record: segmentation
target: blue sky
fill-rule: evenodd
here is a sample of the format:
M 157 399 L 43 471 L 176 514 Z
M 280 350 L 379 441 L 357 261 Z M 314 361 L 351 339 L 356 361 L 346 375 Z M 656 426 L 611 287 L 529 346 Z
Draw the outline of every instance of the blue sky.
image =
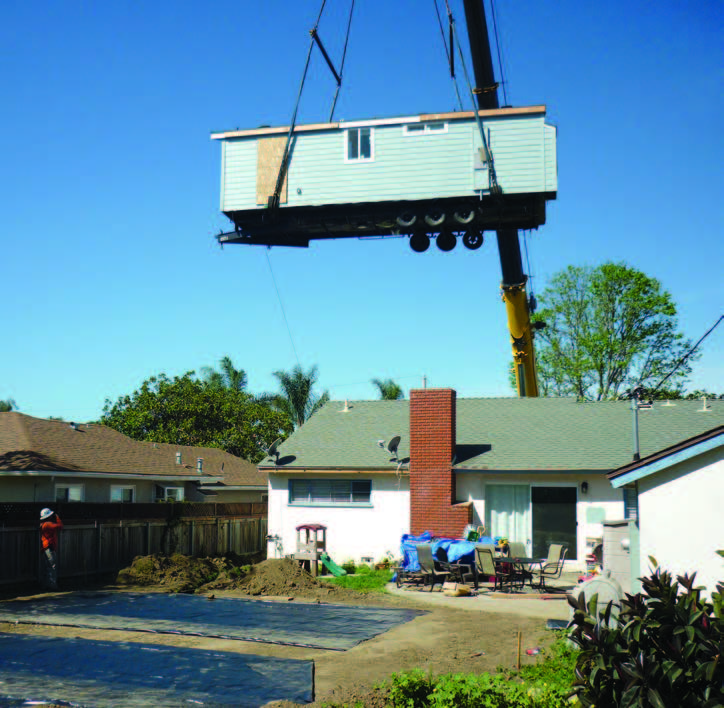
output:
M 403 240 L 312 242 L 310 249 L 219 248 L 213 236 L 230 225 L 219 211 L 220 146 L 208 138 L 211 131 L 289 122 L 319 2 L 310 2 L 38 2 L 6 1 L 0 10 L 0 73 L 3 77 L 0 119 L 0 174 L 4 336 L 0 354 L 0 398 L 13 398 L 23 413 L 82 421 L 99 418 L 105 398 L 114 400 L 161 371 L 173 376 L 214 364 L 226 354 L 247 371 L 251 391 L 275 390 L 274 370 L 302 366 L 319 365 L 320 385 L 338 399 L 376 398 L 371 377 L 394 377 L 403 387 L 452 386 L 460 396 L 511 396 L 506 372 L 510 358 L 505 312 L 499 296 L 500 269 L 493 234 L 479 251 L 413 253 Z M 547 104 L 549 121 L 558 126 L 559 194 L 548 207 L 548 223 L 528 238 L 533 289 L 540 293 L 552 275 L 567 266 L 622 260 L 660 280 L 678 305 L 681 331 L 696 341 L 722 313 L 722 192 L 721 5 L 716 2 L 499 2 L 496 6 L 509 104 Z M 455 105 L 432 1 L 357 2 L 337 118 L 352 119 L 454 109 Z M 298 121 L 326 120 L 335 86 L 320 55 L 315 53 Z M 688 387 L 722 390 L 724 326 L 707 338 Z M 334 58 L 341 53 L 348 1 L 329 0 L 319 31 Z M 450 3 L 463 30 L 462 2 Z M 270 263 L 284 308 L 277 299 Z

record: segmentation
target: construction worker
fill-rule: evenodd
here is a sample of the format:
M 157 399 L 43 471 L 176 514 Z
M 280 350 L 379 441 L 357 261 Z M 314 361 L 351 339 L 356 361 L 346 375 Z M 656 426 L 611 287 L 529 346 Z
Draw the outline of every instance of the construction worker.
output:
M 43 557 L 43 565 L 44 569 L 42 581 L 47 590 L 58 590 L 57 579 L 57 563 L 58 533 L 63 527 L 62 521 L 55 512 L 48 508 L 43 508 L 40 514 L 40 528 Z

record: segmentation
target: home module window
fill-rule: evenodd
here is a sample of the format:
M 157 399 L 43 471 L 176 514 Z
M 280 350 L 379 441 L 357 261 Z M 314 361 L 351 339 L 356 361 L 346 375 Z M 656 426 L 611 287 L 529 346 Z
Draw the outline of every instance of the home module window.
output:
M 403 135 L 421 135 L 447 132 L 447 123 L 440 121 L 435 122 L 419 123 L 412 123 L 404 125 Z
M 347 142 L 346 161 L 350 162 L 357 161 L 371 161 L 373 158 L 373 133 L 371 128 L 357 128 L 347 130 Z

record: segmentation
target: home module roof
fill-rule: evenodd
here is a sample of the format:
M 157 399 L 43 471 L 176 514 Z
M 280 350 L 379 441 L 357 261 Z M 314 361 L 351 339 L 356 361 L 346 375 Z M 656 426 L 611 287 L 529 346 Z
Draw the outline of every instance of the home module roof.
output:
M 456 405 L 457 437 L 456 457 L 453 467 L 457 470 L 544 471 L 608 471 L 625 464 L 632 459 L 632 414 L 629 401 L 581 402 L 567 398 L 459 398 Z M 330 401 L 279 447 L 278 465 L 270 457 L 262 461 L 259 467 L 278 470 L 320 469 L 396 471 L 400 460 L 409 463 L 409 401 Z M 677 400 L 673 403 L 655 402 L 650 409 L 639 410 L 640 452 L 645 456 L 724 423 L 724 401 L 707 401 L 707 411 L 702 411 L 702 401 Z M 387 442 L 395 435 L 402 436 L 396 460 L 378 444 L 379 439 Z

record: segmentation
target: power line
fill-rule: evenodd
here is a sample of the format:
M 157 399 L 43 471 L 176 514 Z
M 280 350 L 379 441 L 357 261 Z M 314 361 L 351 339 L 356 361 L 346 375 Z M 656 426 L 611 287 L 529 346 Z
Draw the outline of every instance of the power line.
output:
M 298 366 L 301 368 L 301 364 L 299 359 L 287 318 L 282 300 L 278 289 L 269 256 L 269 249 L 266 249 L 266 257 L 272 280 L 277 296 L 282 312 L 283 317 L 291 344 Z
M 675 372 L 696 350 L 704 340 L 724 319 L 724 315 L 720 315 L 719 319 L 714 324 L 676 364 L 673 368 L 650 393 L 649 395 L 653 395 Z

